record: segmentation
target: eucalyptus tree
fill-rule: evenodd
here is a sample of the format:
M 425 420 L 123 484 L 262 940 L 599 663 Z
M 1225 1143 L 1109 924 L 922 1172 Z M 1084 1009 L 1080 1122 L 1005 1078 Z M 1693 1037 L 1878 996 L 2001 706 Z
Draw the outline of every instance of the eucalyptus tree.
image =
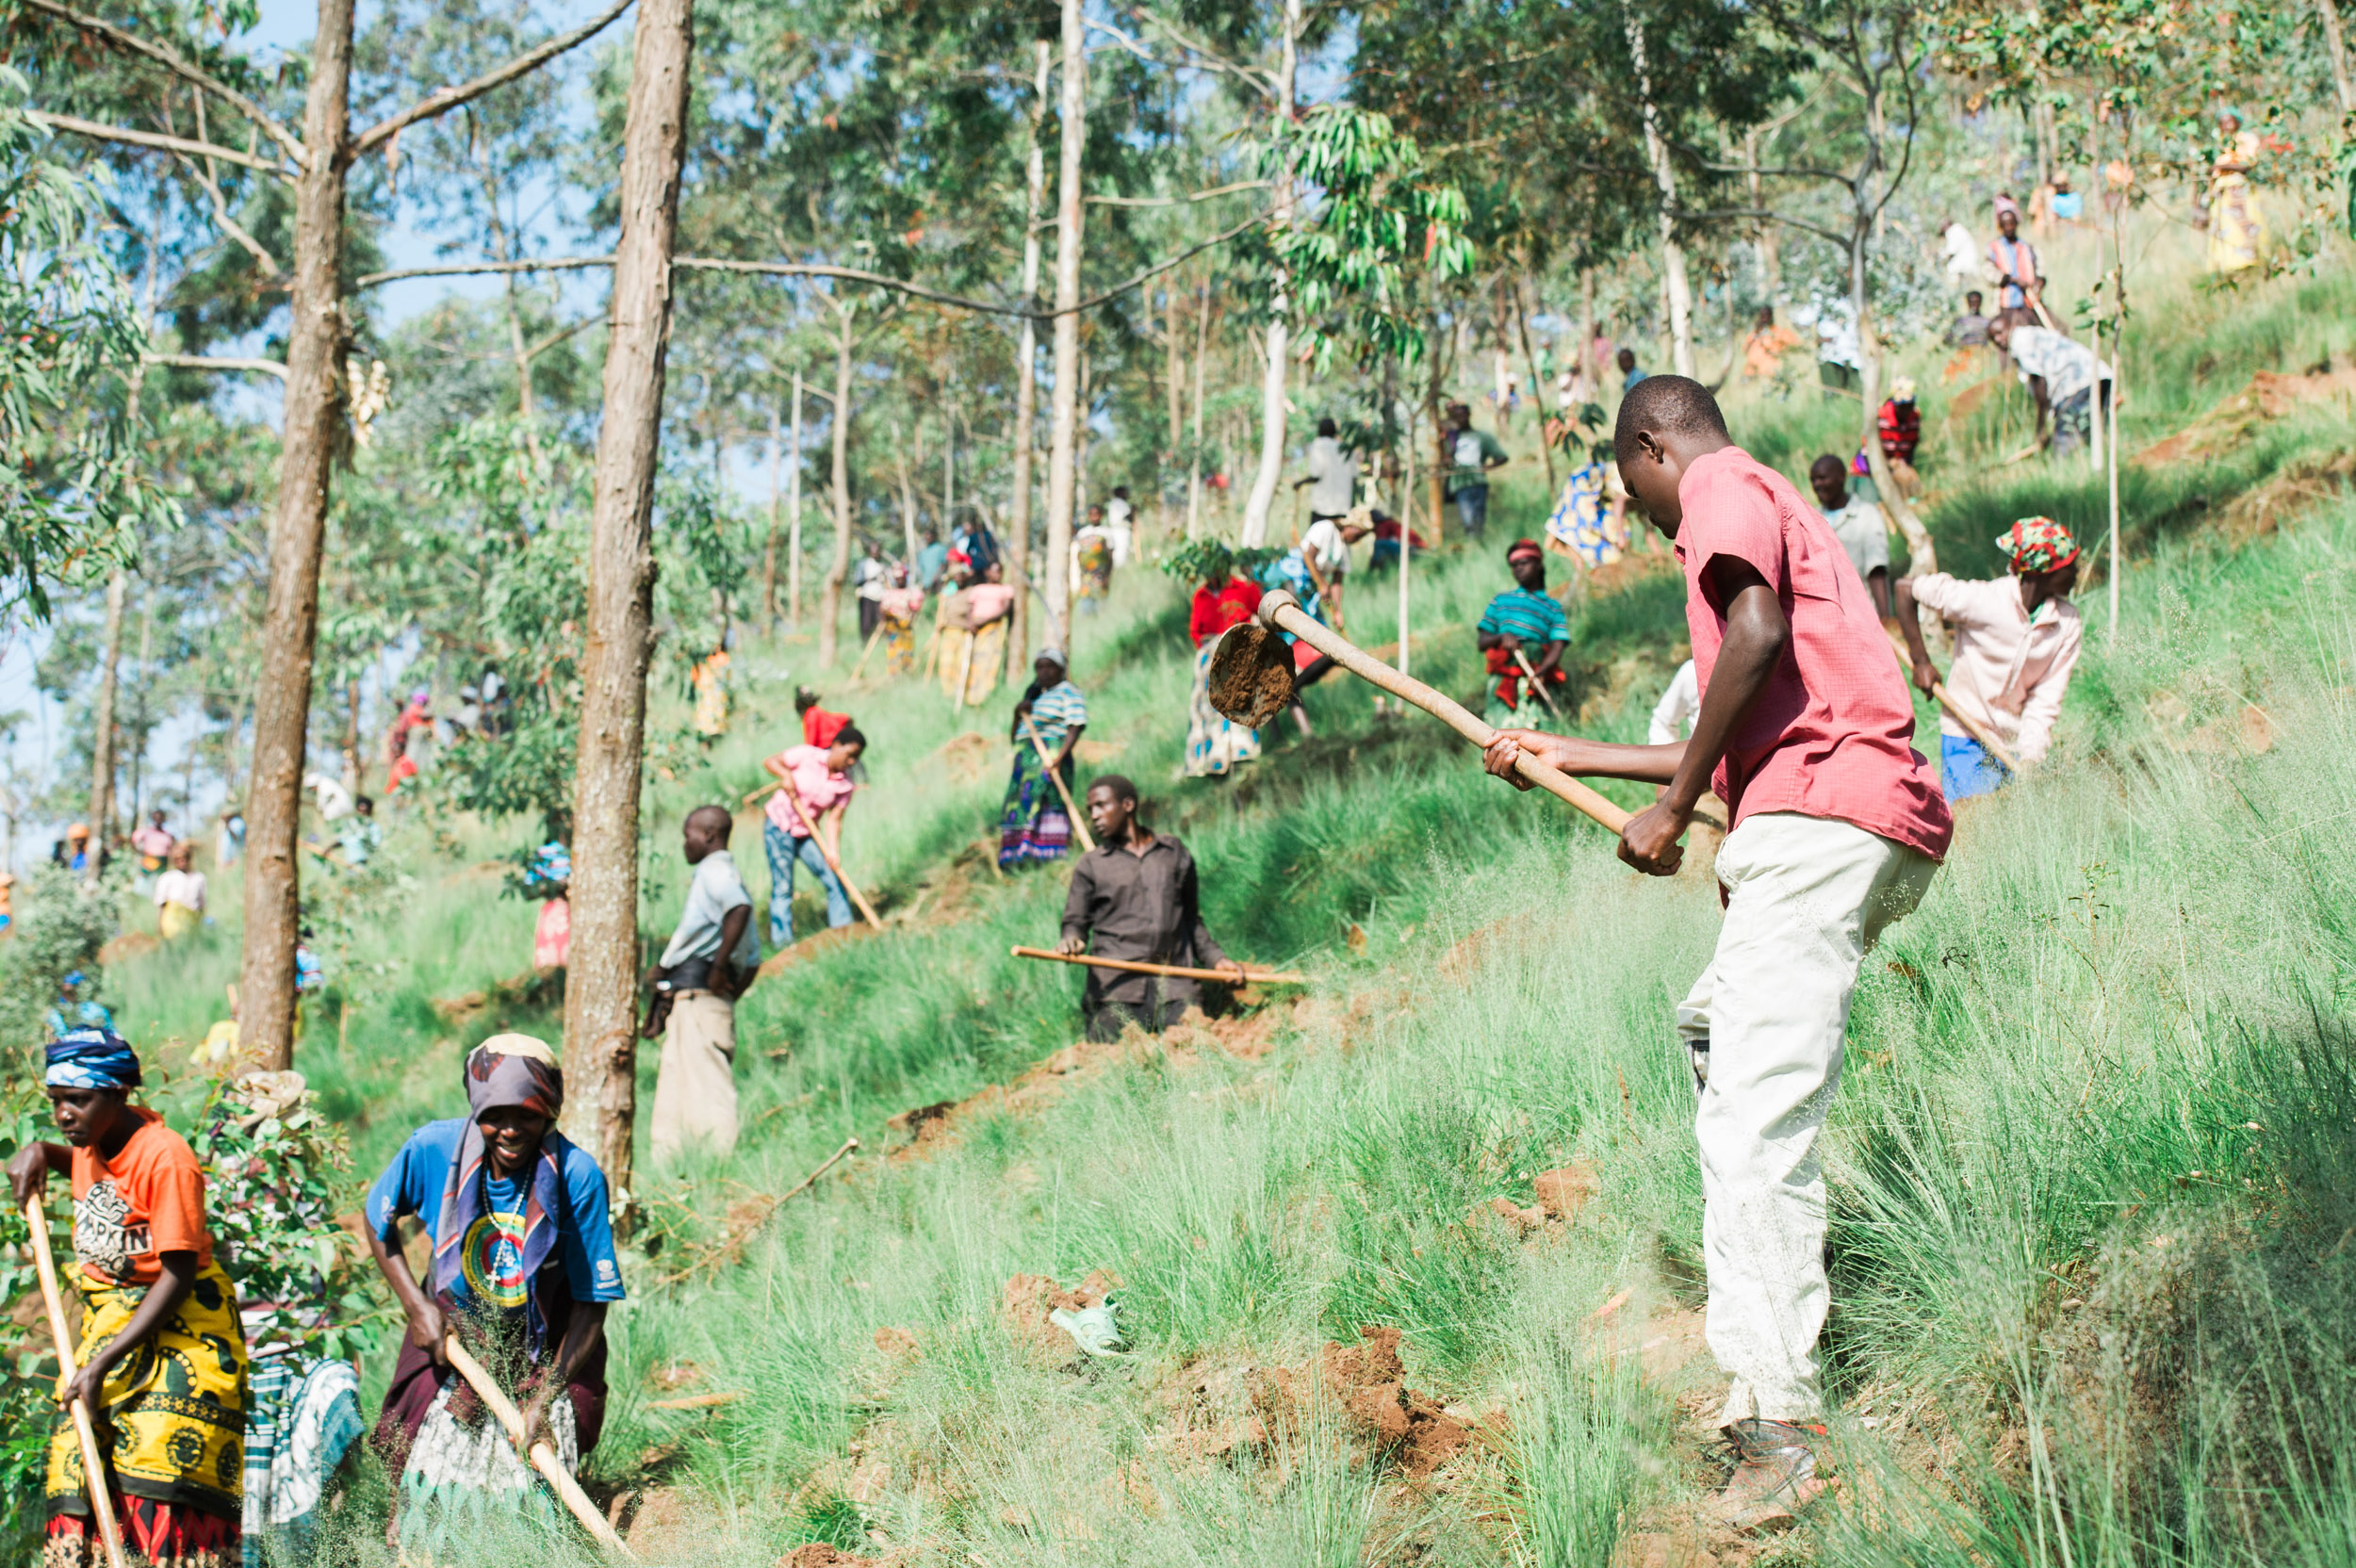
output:
M 344 309 L 348 187 L 353 164 L 412 126 L 449 113 L 524 75 L 604 29 L 630 0 L 465 82 L 443 87 L 354 134 L 351 122 L 353 0 L 319 0 L 299 131 L 255 96 L 253 67 L 226 46 L 227 31 L 256 20 L 249 0 L 218 14 L 223 31 L 212 36 L 205 18 L 155 7 L 126 25 L 77 11 L 62 0 L 11 0 L 20 45 L 55 62 L 47 75 L 71 78 L 73 60 L 88 48 L 104 48 L 136 70 L 153 103 L 202 93 L 222 122 L 218 139 L 148 131 L 135 124 L 52 115 L 52 123 L 93 139 L 260 170 L 293 188 L 282 446 L 250 784 L 240 1042 L 245 1058 L 266 1069 L 290 1065 L 299 911 L 298 815 L 317 644 L 320 567 L 334 468 L 349 439 L 344 375 L 349 328 Z M 229 145 L 241 125 L 247 147 Z

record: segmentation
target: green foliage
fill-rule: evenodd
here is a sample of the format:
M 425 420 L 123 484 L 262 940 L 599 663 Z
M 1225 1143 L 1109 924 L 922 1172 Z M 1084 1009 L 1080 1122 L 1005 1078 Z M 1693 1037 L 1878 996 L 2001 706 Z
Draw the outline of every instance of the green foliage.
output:
M 179 506 L 141 470 L 124 399 L 137 381 L 146 338 L 139 310 L 98 243 L 104 212 L 94 186 L 49 159 L 49 134 L 13 106 L 0 106 L 0 595 L 24 601 L 42 619 L 51 612 L 47 586 L 64 577 L 88 575 L 96 564 L 130 559 L 138 531 L 165 531 L 180 523 Z M 19 98 L 28 86 L 15 70 L 0 66 L 0 92 Z
M 493 817 L 526 815 L 569 838 L 572 776 L 578 754 L 579 666 L 586 611 L 586 517 L 551 493 L 532 465 L 522 423 L 510 416 L 491 416 L 467 421 L 434 445 L 431 483 L 435 496 L 471 527 L 423 530 L 418 547 L 447 552 L 479 587 L 480 623 L 513 696 L 507 730 L 497 737 L 471 737 L 447 748 L 426 784 L 430 794 L 450 808 Z
M 234 1280 L 254 1345 L 286 1346 L 306 1354 L 344 1359 L 373 1346 L 385 1309 L 370 1284 L 371 1267 L 354 1255 L 352 1237 L 335 1220 L 340 1207 L 349 1201 L 352 1168 L 348 1138 L 305 1093 L 287 1104 L 278 1074 L 216 1084 L 199 1113 L 200 1131 L 191 1142 L 206 1172 L 208 1222 L 224 1270 Z
M 1469 274 L 1475 252 L 1464 230 L 1470 215 L 1461 190 L 1432 176 L 1414 138 L 1397 133 L 1388 115 L 1344 104 L 1317 105 L 1295 125 L 1282 126 L 1261 155 L 1264 175 L 1290 175 L 1322 193 L 1314 221 L 1275 232 L 1270 248 L 1288 271 L 1302 321 L 1301 334 L 1321 373 L 1330 368 L 1334 334 L 1321 324 L 1330 315 L 1342 314 L 1351 322 L 1363 362 L 1397 361 L 1405 369 L 1417 366 L 1426 351 L 1425 335 L 1416 305 L 1428 286 Z
M 1235 574 L 1255 578 L 1263 567 L 1285 555 L 1285 550 L 1268 547 L 1237 547 L 1216 538 L 1205 537 L 1178 544 L 1166 550 L 1158 564 L 1160 570 L 1177 580 L 1198 586 L 1215 576 L 1222 580 Z
M 76 995 L 82 1000 L 96 1000 L 104 977 L 97 954 L 117 931 L 116 898 L 124 877 L 120 871 L 97 890 L 86 890 L 78 876 L 54 864 L 42 863 L 20 885 L 9 939 L 0 943 L 0 1051 L 7 1053 L 0 1076 L 12 1079 L 26 1072 L 37 1083 L 40 1049 L 51 1037 L 46 1020 L 58 1002 L 65 975 L 78 970 L 85 979 Z

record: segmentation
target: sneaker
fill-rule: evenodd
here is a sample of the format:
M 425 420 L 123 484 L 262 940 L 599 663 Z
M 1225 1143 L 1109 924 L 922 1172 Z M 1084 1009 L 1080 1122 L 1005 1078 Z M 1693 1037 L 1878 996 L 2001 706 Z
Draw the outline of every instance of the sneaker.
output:
M 1755 1534 L 1788 1528 L 1796 1522 L 1798 1511 L 1823 1492 L 1828 1483 L 1817 1474 L 1816 1448 L 1827 1436 L 1826 1428 L 1816 1422 L 1794 1423 L 1747 1417 L 1724 1429 L 1737 1462 L 1718 1503 L 1721 1519 L 1739 1533 Z

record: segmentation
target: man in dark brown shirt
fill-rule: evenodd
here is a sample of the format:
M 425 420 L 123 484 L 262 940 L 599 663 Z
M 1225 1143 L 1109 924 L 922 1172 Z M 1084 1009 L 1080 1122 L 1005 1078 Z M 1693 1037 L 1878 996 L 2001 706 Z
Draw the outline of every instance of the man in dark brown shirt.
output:
M 1138 821 L 1136 785 L 1119 775 L 1093 780 L 1085 803 L 1100 846 L 1080 858 L 1074 867 L 1062 923 L 1059 952 L 1219 970 L 1242 982 L 1244 971 L 1218 944 L 1201 920 L 1196 866 L 1185 846 L 1173 837 L 1153 834 Z M 1173 1023 L 1201 994 L 1198 981 L 1091 968 L 1082 999 L 1089 1041 L 1116 1040 L 1131 1021 L 1156 1034 Z

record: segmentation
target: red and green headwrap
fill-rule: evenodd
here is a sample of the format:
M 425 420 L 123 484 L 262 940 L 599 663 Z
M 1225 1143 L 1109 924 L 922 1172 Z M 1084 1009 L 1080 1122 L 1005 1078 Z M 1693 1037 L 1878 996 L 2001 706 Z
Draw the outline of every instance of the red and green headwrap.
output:
M 2067 529 L 2050 516 L 2037 516 L 2019 519 L 1994 543 L 2008 554 L 2014 572 L 2034 573 L 2054 570 L 2077 560 L 2080 547 Z

